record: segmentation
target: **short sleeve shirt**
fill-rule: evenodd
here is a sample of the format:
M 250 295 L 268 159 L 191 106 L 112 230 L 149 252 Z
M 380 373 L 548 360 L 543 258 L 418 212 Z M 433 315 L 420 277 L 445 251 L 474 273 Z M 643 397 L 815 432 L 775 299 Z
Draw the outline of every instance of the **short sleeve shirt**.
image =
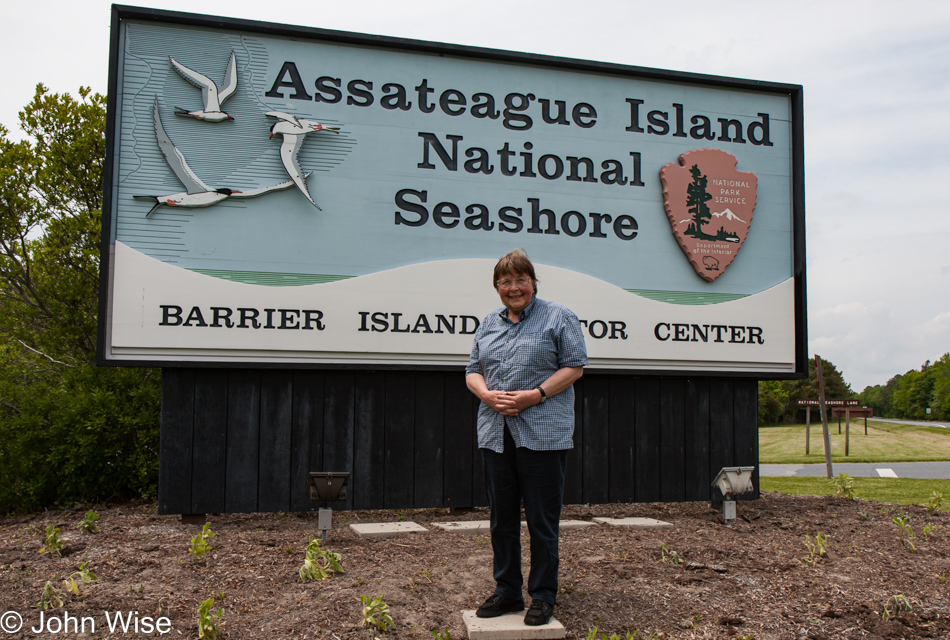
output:
M 476 330 L 469 364 L 465 374 L 481 373 L 489 389 L 512 391 L 534 389 L 560 368 L 586 366 L 588 361 L 584 339 L 578 317 L 563 305 L 535 298 L 519 315 L 519 322 L 514 323 L 507 316 L 507 309 L 503 307 L 490 313 Z M 524 410 L 517 416 L 502 416 L 484 403 L 479 406 L 477 422 L 478 447 L 503 452 L 504 425 L 506 418 L 515 445 L 539 451 L 571 449 L 573 445 L 574 417 L 574 392 L 573 386 L 541 403 Z

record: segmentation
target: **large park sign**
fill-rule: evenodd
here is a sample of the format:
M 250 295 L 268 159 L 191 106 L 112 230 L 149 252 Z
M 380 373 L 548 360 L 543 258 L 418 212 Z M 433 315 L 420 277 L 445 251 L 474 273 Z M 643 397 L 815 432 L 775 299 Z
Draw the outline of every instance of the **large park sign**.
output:
M 523 246 L 538 267 L 539 295 L 569 305 L 582 320 L 593 367 L 616 370 L 742 373 L 774 378 L 805 371 L 804 221 L 801 87 L 713 77 L 516 53 L 120 7 L 111 52 L 106 207 L 104 213 L 100 360 L 111 364 L 196 363 L 453 366 L 466 361 L 478 320 L 499 303 L 489 281 L 496 258 L 516 246 Z

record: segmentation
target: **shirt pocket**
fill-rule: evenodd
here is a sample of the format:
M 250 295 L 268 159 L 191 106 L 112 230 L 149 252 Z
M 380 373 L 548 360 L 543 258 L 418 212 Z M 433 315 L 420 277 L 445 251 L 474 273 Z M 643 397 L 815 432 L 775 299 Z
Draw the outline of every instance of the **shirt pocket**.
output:
M 556 354 L 553 342 L 549 338 L 546 332 L 540 332 L 524 333 L 518 337 L 517 362 L 527 367 L 545 370 L 550 368 L 552 362 L 556 363 Z

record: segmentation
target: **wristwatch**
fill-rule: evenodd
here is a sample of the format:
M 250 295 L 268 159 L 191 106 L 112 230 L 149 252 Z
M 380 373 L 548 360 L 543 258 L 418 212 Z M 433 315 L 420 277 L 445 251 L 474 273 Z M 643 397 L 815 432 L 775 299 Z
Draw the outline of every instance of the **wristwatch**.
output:
M 547 396 L 543 388 L 540 385 L 535 388 L 540 392 L 541 396 L 541 403 L 545 402 L 547 398 Z

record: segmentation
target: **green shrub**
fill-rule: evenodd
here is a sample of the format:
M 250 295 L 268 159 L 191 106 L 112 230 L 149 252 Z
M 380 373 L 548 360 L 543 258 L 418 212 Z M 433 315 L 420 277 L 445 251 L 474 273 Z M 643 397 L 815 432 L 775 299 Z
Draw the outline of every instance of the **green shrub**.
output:
M 98 368 L 84 364 L 64 370 L 60 379 L 34 381 L 26 386 L 16 374 L 20 367 L 5 367 L 7 360 L 0 354 L 0 513 L 31 510 L 43 507 L 65 507 L 80 502 L 98 502 L 118 498 L 125 499 L 154 496 L 157 484 L 160 387 L 160 370 Z

